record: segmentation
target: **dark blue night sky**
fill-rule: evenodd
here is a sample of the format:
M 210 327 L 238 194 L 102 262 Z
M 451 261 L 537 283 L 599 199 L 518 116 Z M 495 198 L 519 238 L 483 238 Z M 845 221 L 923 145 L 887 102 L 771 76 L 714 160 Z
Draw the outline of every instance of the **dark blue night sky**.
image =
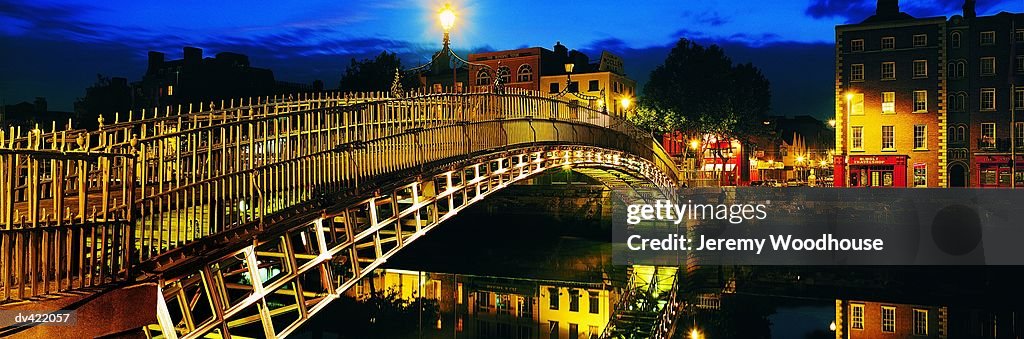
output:
M 399 53 L 407 66 L 421 64 L 440 44 L 440 30 L 435 14 L 445 1 L 358 1 L 340 0 L 290 1 L 226 1 L 204 0 L 154 1 L 108 0 L 104 1 L 0 0 L 0 98 L 10 104 L 45 95 L 52 110 L 71 110 L 74 98 L 84 95 L 84 88 L 94 82 L 97 73 L 138 80 L 144 72 L 147 50 L 165 51 L 169 58 L 180 58 L 182 45 L 201 47 L 208 56 L 225 50 L 248 54 L 254 66 L 273 69 L 278 80 L 305 82 L 320 79 L 334 87 L 350 57 L 362 58 L 386 50 Z M 723 45 L 736 62 L 752 62 L 762 68 L 773 84 L 775 114 L 831 116 L 834 25 L 860 21 L 874 11 L 875 0 L 786 0 L 764 1 L 741 0 L 567 1 L 483 1 L 453 0 L 458 16 L 452 35 L 453 45 L 461 52 L 536 46 L 551 47 L 557 41 L 596 57 L 603 48 L 624 56 L 628 74 L 642 83 L 679 37 Z M 900 9 L 917 17 L 958 14 L 963 0 L 903 0 Z M 979 0 L 978 14 L 986 15 L 1001 11 L 1024 12 L 1024 0 Z

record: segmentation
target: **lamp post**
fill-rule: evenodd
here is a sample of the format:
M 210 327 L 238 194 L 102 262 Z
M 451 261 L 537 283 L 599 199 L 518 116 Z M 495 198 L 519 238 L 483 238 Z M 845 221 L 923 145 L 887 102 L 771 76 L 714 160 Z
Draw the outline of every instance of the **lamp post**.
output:
M 443 31 L 443 46 L 442 51 L 448 51 L 452 53 L 450 47 L 450 32 L 456 18 L 454 11 L 451 8 L 449 4 L 445 4 L 439 14 L 439 18 Z M 457 82 L 457 67 L 451 67 L 452 69 L 453 79 L 452 88 L 454 92 Z

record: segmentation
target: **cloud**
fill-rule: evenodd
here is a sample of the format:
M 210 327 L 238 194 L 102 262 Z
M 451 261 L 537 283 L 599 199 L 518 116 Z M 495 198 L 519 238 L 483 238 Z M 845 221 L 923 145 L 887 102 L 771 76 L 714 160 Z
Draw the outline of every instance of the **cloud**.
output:
M 874 14 L 876 7 L 876 1 L 872 0 L 812 0 L 810 4 L 805 11 L 806 15 L 816 19 L 843 18 L 848 23 L 859 22 Z M 949 16 L 961 14 L 964 0 L 918 0 L 914 1 L 899 1 L 901 11 L 916 17 Z M 989 14 L 1004 10 L 1010 10 L 1015 7 L 1019 8 L 1021 0 L 984 0 L 978 2 L 976 8 L 979 15 Z
M 874 1 L 866 0 L 812 0 L 810 4 L 805 11 L 805 14 L 816 19 L 843 18 L 850 22 L 863 20 L 874 13 L 875 7 Z

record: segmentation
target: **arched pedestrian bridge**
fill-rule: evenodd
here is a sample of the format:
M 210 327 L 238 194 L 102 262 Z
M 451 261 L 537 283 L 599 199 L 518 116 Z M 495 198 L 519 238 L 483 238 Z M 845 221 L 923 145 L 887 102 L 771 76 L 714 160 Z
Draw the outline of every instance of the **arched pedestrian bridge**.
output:
M 391 256 L 466 207 L 511 184 L 551 169 L 570 168 L 588 171 L 611 186 L 633 189 L 640 198 L 673 197 L 679 173 L 658 142 L 620 117 L 611 116 L 595 108 L 512 88 L 505 93 L 410 94 L 398 99 L 386 95 L 325 93 L 295 97 L 259 98 L 158 109 L 106 117 L 98 130 L 71 130 L 54 126 L 0 132 L 0 301 L 5 309 L 29 309 L 45 301 L 86 312 L 90 305 L 107 305 L 107 324 L 94 325 L 96 335 L 145 326 L 148 335 L 190 338 L 209 336 L 283 337 Z M 67 327 L 5 327 L 0 334 L 60 335 Z

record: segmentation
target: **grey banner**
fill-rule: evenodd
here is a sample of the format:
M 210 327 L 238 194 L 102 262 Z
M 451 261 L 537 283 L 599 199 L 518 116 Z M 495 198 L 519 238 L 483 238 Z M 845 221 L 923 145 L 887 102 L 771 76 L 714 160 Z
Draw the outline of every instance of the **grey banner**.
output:
M 0 328 L 9 327 L 38 326 L 74 326 L 77 322 L 76 311 L 70 310 L 43 311 L 37 310 L 0 310 Z
M 629 192 L 613 192 L 613 260 L 615 264 L 686 265 L 1024 265 L 1024 191 L 996 189 L 879 189 L 784 188 L 710 188 L 682 190 L 679 196 L 668 198 L 641 197 Z

